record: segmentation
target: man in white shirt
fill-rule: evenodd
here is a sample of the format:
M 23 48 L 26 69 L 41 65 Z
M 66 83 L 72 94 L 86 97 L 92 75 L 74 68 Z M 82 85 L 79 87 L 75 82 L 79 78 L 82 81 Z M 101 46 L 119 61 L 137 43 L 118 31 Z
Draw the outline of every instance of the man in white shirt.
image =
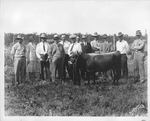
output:
M 123 38 L 123 36 L 122 32 L 119 32 L 118 35 L 119 39 L 116 44 L 116 50 L 120 52 L 121 54 L 121 67 L 122 77 L 126 79 L 127 77 L 128 79 L 128 72 L 127 59 L 127 55 L 125 54 L 127 54 L 129 50 L 129 46 L 127 42 L 127 40 L 126 42 Z
M 61 38 L 61 40 L 59 44 L 63 45 L 64 51 L 65 49 L 65 54 L 63 67 L 64 73 L 64 80 L 66 80 L 66 68 L 67 70 L 69 75 L 69 67 L 68 63 L 69 59 L 68 50 L 71 43 L 64 38 L 66 38 L 65 35 L 62 35 Z
M 40 36 L 40 38 L 41 42 L 37 44 L 36 51 L 37 58 L 40 60 L 41 70 L 41 79 L 44 80 L 44 67 L 46 71 L 46 79 L 50 78 L 49 77 L 49 64 L 48 55 L 48 51 L 49 45 L 46 40 L 47 38 L 46 39 L 46 34 L 45 33 L 41 33 Z
M 68 53 L 69 57 L 71 57 L 82 53 L 81 43 L 80 45 L 80 43 L 76 43 L 76 35 L 71 35 L 70 38 L 72 42 L 70 46 L 69 45 Z
M 69 47 L 68 52 L 68 54 L 70 58 L 69 62 L 70 70 L 69 68 L 70 72 L 70 76 L 73 81 L 73 84 L 78 85 L 80 85 L 80 80 L 79 65 L 77 59 L 77 58 L 82 52 L 81 44 L 80 43 L 76 43 L 76 35 L 70 35 L 70 38 L 72 43 Z
M 99 51 L 99 49 L 98 36 L 99 36 L 97 32 L 95 32 L 93 36 L 94 38 L 95 39 L 91 41 L 91 44 L 90 42 L 93 52 L 98 51 Z

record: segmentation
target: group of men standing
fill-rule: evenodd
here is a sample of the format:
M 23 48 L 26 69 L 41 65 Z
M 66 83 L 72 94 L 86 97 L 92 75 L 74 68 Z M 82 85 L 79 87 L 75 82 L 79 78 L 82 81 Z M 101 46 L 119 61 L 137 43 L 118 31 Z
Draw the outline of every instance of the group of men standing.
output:
M 73 80 L 74 76 L 73 71 L 73 63 L 76 61 L 77 57 L 83 53 L 95 53 L 97 52 L 102 53 L 106 53 L 111 52 L 116 50 L 121 53 L 121 60 L 122 78 L 128 78 L 128 77 L 127 55 L 130 50 L 129 46 L 126 40 L 123 39 L 123 35 L 120 31 L 118 35 L 119 40 L 116 43 L 116 49 L 114 48 L 113 44 L 109 41 L 109 37 L 105 34 L 101 37 L 103 37 L 103 42 L 98 39 L 99 35 L 95 32 L 93 36 L 94 40 L 89 43 L 87 40 L 87 35 L 82 35 L 81 39 L 79 36 L 75 35 L 74 34 L 69 36 L 70 40 L 71 41 L 67 41 L 65 35 L 61 35 L 61 38 L 56 34 L 53 39 L 54 39 L 54 43 L 49 43 L 49 39 L 48 41 L 45 33 L 41 33 L 40 36 L 40 41 L 36 46 L 34 42 L 33 36 L 29 37 L 30 41 L 26 47 L 23 43 L 22 35 L 18 35 L 16 39 L 19 41 L 12 47 L 11 53 L 13 56 L 14 65 L 15 73 L 15 80 L 16 84 L 21 84 L 24 80 L 25 82 L 26 74 L 26 70 L 28 70 L 29 75 L 29 79 L 30 79 L 32 75 L 34 77 L 35 72 L 41 71 L 40 72 L 40 76 L 41 80 L 47 80 L 51 79 L 52 82 L 56 82 L 57 75 L 58 73 L 58 79 L 65 83 L 67 75 L 67 71 L 68 72 L 68 76 Z M 136 33 L 137 38 L 133 43 L 132 47 L 130 48 L 134 51 L 135 55 L 134 59 L 135 61 L 135 71 L 137 79 L 138 77 L 138 73 L 140 76 L 140 83 L 144 81 L 145 80 L 144 63 L 144 55 L 143 51 L 145 44 L 145 40 L 142 39 L 142 34 L 140 30 L 139 29 Z M 77 72 L 77 73 L 81 73 L 81 78 L 85 78 L 85 74 L 81 69 L 81 72 Z M 80 85 L 78 81 L 73 83 L 76 84 Z M 77 79 L 75 80 L 79 80 L 81 79 Z

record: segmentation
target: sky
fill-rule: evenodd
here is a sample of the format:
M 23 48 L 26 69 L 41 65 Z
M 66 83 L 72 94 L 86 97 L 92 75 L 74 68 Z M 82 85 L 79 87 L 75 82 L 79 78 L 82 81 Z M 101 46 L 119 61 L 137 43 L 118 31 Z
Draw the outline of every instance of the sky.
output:
M 3 30 L 3 32 L 7 33 L 11 32 L 12 33 L 31 33 L 35 32 L 39 33 L 43 32 L 50 33 L 77 33 L 77 32 L 94 34 L 94 32 L 98 32 L 100 34 L 118 34 L 118 32 L 122 32 L 129 35 L 135 35 L 135 31 L 140 29 L 145 34 L 145 30 L 150 31 L 150 1 L 146 0 L 123 0 L 83 0 L 44 0 L 1 0 L 1 10 L 2 14 L 1 15 Z

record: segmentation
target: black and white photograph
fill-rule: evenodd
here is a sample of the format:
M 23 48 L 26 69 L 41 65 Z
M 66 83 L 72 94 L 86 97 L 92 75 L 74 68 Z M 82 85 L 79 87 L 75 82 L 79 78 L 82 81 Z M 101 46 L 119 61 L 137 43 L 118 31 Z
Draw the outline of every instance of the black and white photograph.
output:
M 79 118 L 89 120 L 92 118 L 108 120 L 115 118 L 129 120 L 144 121 L 148 121 L 149 113 L 148 107 L 149 93 L 148 78 L 150 73 L 148 73 L 148 42 L 150 35 L 150 1 L 146 0 L 98 0 L 1 0 L 1 39 L 2 43 L 0 46 L 2 53 L 4 53 L 2 61 L 2 68 L 1 89 L 1 116 L 0 120 L 13 119 L 13 117 L 20 121 L 37 118 L 41 120 L 46 120 L 43 118 L 64 118 Z

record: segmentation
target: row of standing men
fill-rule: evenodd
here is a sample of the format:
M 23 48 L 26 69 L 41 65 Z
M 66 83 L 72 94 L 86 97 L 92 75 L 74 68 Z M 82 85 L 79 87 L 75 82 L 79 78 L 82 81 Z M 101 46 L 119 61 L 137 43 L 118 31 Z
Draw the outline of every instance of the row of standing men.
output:
M 14 64 L 15 78 L 15 82 L 16 84 L 20 84 L 25 81 L 26 77 L 26 72 L 28 72 L 29 80 L 36 72 L 40 71 L 40 76 L 41 80 L 46 80 L 51 79 L 52 82 L 56 82 L 56 78 L 57 72 L 58 70 L 58 78 L 63 82 L 65 82 L 66 78 L 66 69 L 71 80 L 73 78 L 71 65 L 70 61 L 69 61 L 72 56 L 81 54 L 82 53 L 89 53 L 96 52 L 105 53 L 109 52 L 114 51 L 113 45 L 112 43 L 108 41 L 108 37 L 105 33 L 103 36 L 103 42 L 98 41 L 98 34 L 94 32 L 93 38 L 94 36 L 94 40 L 89 43 L 88 41 L 87 43 L 87 37 L 86 35 L 82 35 L 82 40 L 81 42 L 79 36 L 74 35 L 70 35 L 69 39 L 70 37 L 71 42 L 65 40 L 65 35 L 61 35 L 61 40 L 58 35 L 54 35 L 54 42 L 50 44 L 50 41 L 47 41 L 47 38 L 45 33 L 41 33 L 40 36 L 40 41 L 41 42 L 36 45 L 34 44 L 34 40 L 32 36 L 30 37 L 30 41 L 26 47 L 25 44 L 24 46 L 22 37 L 19 34 L 17 37 L 18 42 L 12 47 L 11 53 L 13 57 Z M 139 74 L 140 76 L 140 82 L 143 82 L 145 79 L 143 63 L 144 63 L 143 56 L 144 41 L 141 37 L 142 35 L 140 30 L 136 31 L 137 40 L 134 41 L 132 45 L 132 49 L 134 50 L 135 54 L 135 70 L 137 77 L 136 75 L 137 79 Z M 126 40 L 123 39 L 123 35 L 120 31 L 118 34 L 119 39 L 116 43 L 116 50 L 121 52 L 121 57 L 122 77 L 127 79 L 128 75 L 127 58 L 126 54 L 130 51 L 129 46 Z M 44 72 L 46 72 L 46 79 L 44 76 Z M 81 72 L 81 76 L 84 77 L 84 74 L 83 76 Z

